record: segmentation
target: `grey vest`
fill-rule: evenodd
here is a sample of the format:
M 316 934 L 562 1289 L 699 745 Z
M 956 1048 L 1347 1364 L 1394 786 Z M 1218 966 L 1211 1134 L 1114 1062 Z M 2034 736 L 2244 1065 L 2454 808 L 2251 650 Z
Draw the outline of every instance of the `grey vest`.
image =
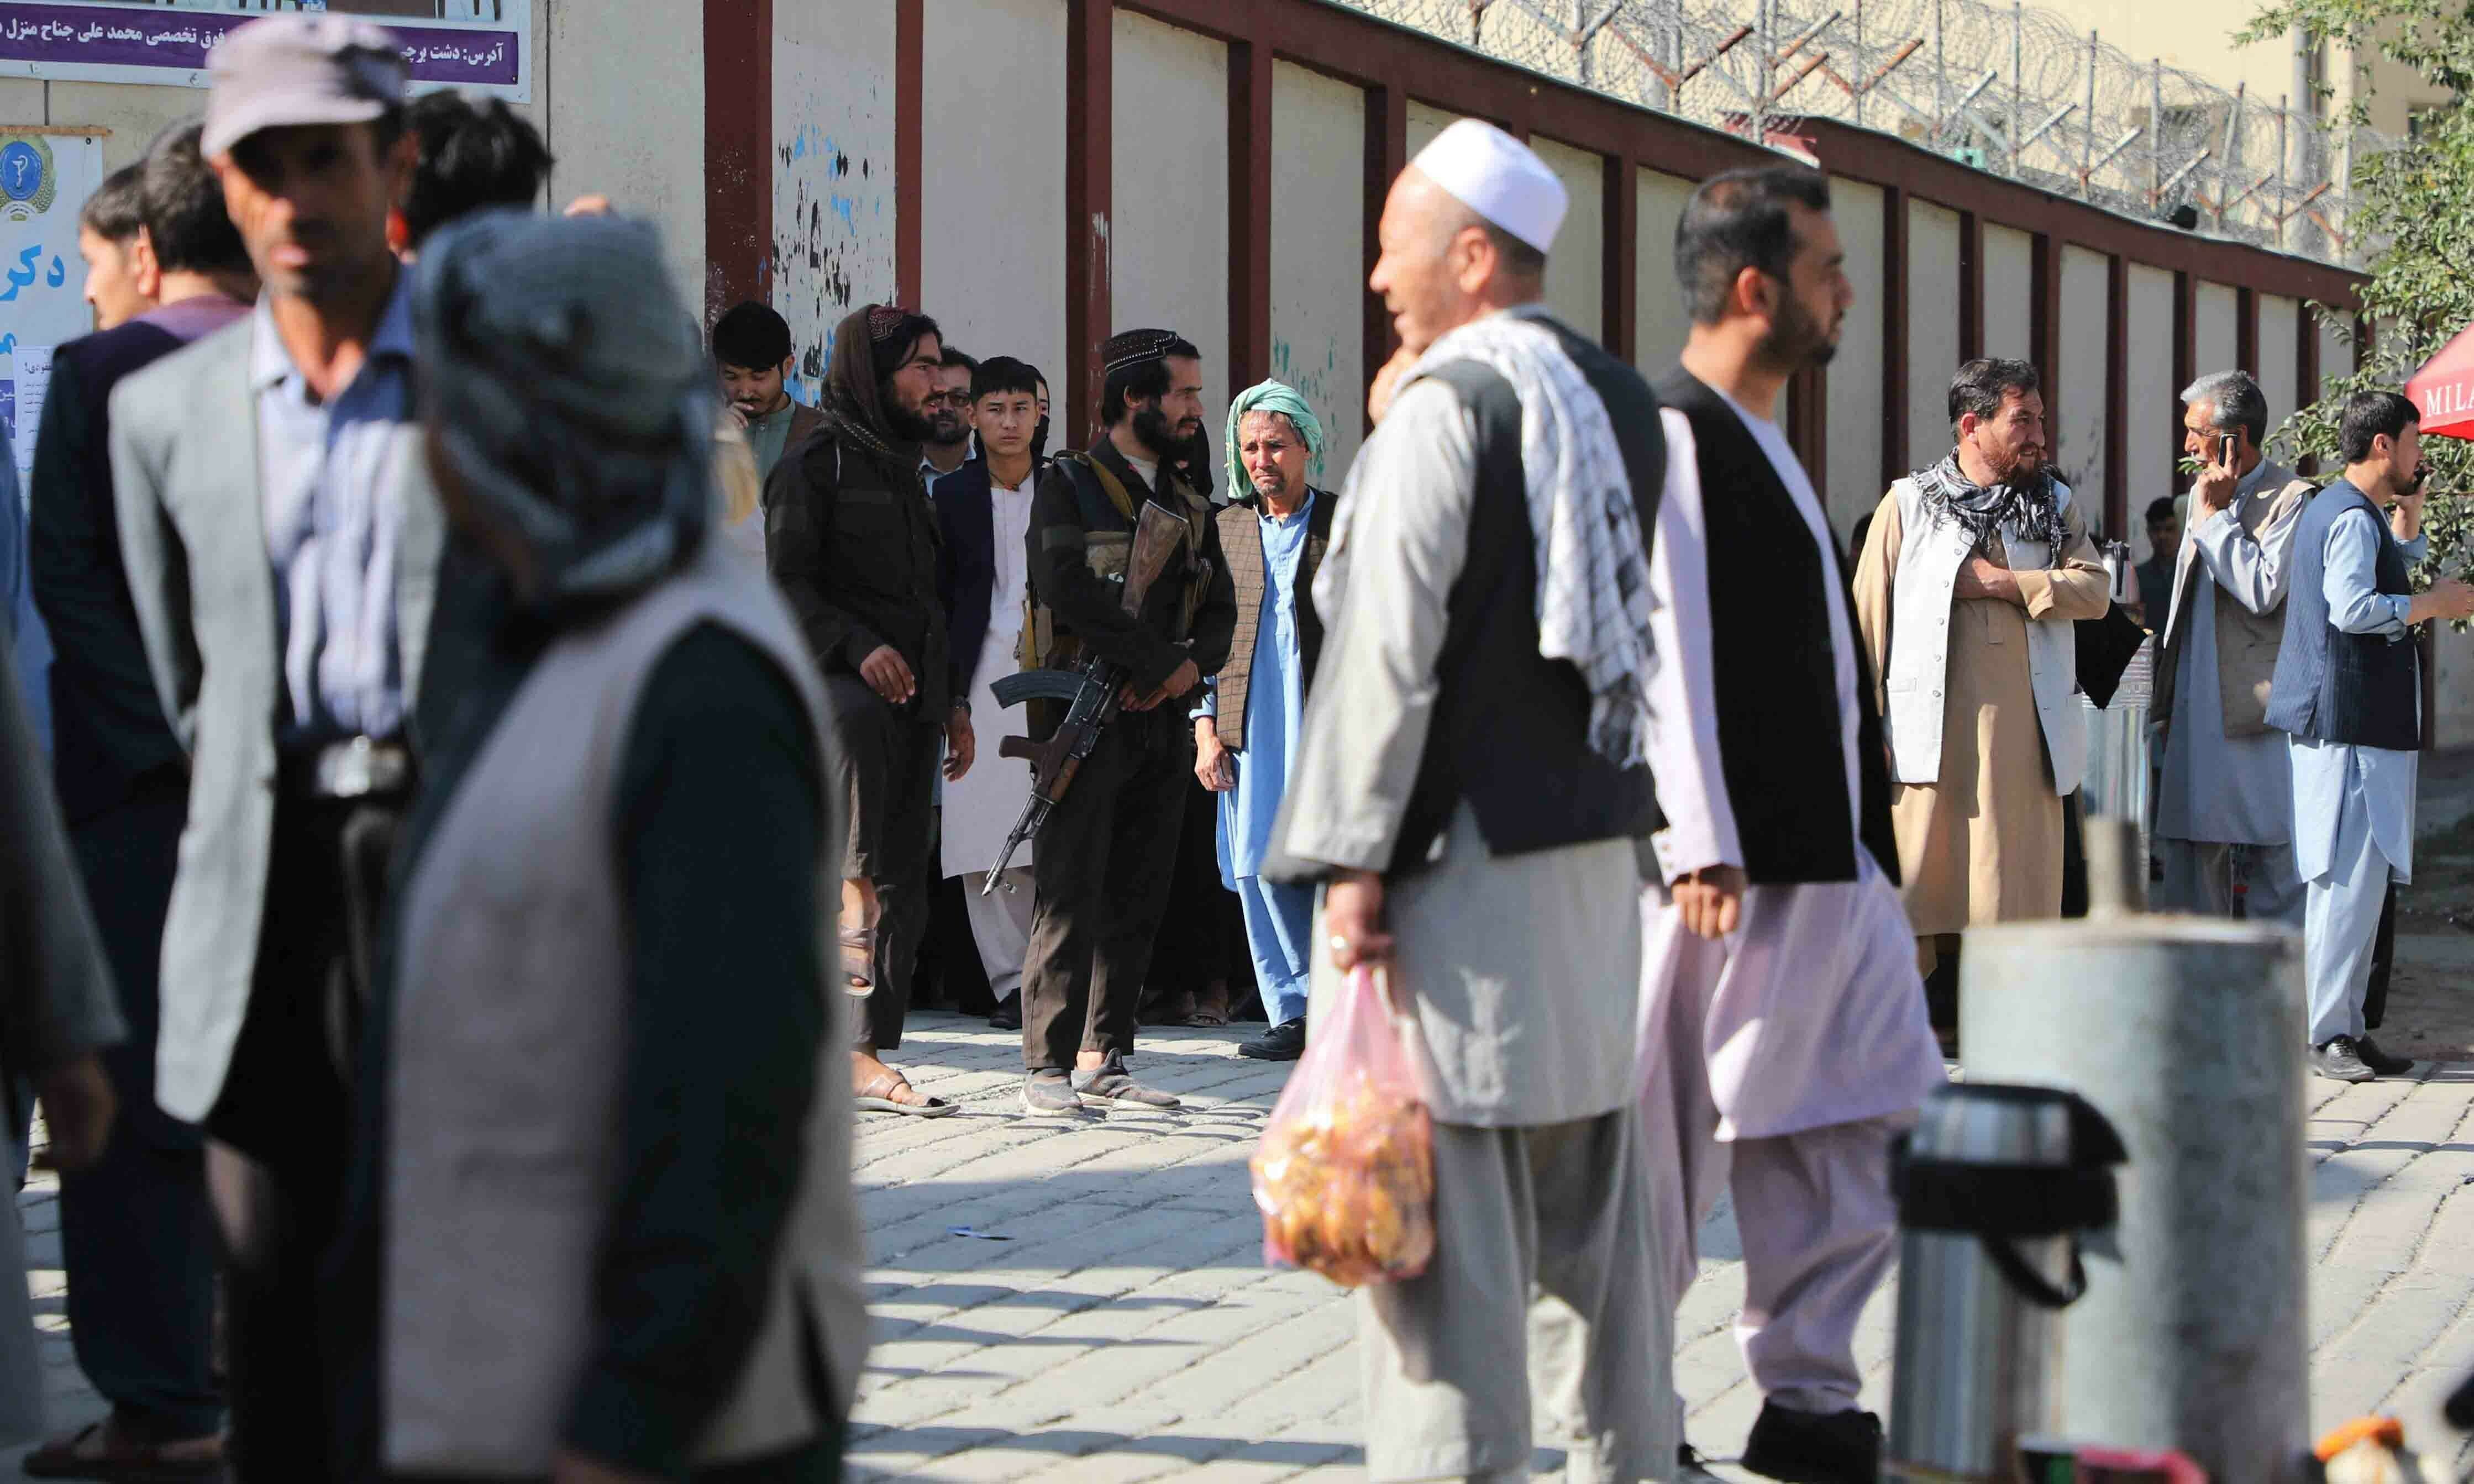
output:
M 618 878 L 614 792 L 643 684 L 669 646 L 699 621 L 718 621 L 767 654 L 797 686 L 829 761 L 825 707 L 804 644 L 780 597 L 710 543 L 693 565 L 601 624 L 562 636 L 524 680 L 445 811 L 405 889 L 389 1085 L 388 1215 L 383 1301 L 384 1463 L 397 1472 L 546 1475 L 592 1337 L 594 1253 L 615 1185 L 629 937 Z M 694 1455 L 699 1465 L 747 1458 L 794 1447 L 819 1433 L 823 1404 L 846 1414 L 866 1351 L 863 1256 L 851 1181 L 851 1099 L 841 995 L 817 986 L 829 1007 L 802 1179 L 777 1257 L 770 1297 L 746 1371 Z M 802 1358 L 811 1323 L 837 1395 L 813 1396 Z M 840 835 L 828 818 L 819 838 L 837 853 Z M 825 862 L 819 882 L 837 888 L 838 866 Z

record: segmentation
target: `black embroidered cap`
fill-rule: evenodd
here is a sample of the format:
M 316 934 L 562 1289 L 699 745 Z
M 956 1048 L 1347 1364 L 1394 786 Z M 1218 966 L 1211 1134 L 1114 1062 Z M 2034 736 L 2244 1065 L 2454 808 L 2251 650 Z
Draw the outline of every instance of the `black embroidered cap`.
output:
M 1165 358 L 1172 348 L 1184 338 L 1171 329 L 1144 328 L 1121 332 L 1105 341 L 1101 349 L 1104 375 L 1108 375 Z

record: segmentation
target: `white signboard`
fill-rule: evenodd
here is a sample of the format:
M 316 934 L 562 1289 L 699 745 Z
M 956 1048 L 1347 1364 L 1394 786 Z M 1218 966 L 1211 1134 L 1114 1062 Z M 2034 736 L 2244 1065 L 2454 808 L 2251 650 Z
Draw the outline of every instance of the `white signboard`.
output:
M 100 0 L 0 0 L 0 76 L 205 87 L 207 55 L 226 34 L 263 13 L 263 7 L 220 3 L 176 6 Z M 529 103 L 531 96 L 530 0 L 448 0 L 444 18 L 375 17 L 400 40 L 415 90 L 452 86 Z
M 94 134 L 0 130 L 0 411 L 20 465 L 30 462 L 42 384 L 48 384 L 50 348 L 91 331 L 91 312 L 83 296 L 85 268 L 77 248 L 80 210 L 102 180 L 102 139 Z

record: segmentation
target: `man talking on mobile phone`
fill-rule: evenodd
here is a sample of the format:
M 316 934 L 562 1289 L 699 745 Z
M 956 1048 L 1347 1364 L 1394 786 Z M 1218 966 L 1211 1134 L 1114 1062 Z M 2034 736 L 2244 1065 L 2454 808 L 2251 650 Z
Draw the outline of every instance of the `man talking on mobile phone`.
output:
M 2408 630 L 2423 620 L 2474 618 L 2474 587 L 2451 577 L 2413 595 L 2408 570 L 2428 552 L 2422 523 L 2424 476 L 2415 406 L 2395 392 L 2364 392 L 2348 401 L 2339 430 L 2344 474 L 2307 503 L 2296 532 L 2285 631 L 2265 720 L 2290 738 L 2296 863 L 2307 890 L 2304 919 L 2310 1055 L 2314 1072 L 2332 1080 L 2361 1083 L 2412 1069 L 2412 1060 L 2385 1057 L 2367 1035 L 2364 1008 L 2382 903 L 2389 881 L 2410 882 L 2420 729 L 2418 656 Z
M 2293 862 L 2291 780 L 2284 737 L 2268 728 L 2265 715 L 2284 632 L 2294 536 L 2314 485 L 2261 453 L 2269 410 L 2257 381 L 2241 370 L 2204 376 L 2183 391 L 2186 453 L 2201 464 L 2189 501 L 2187 526 L 2169 590 L 2145 594 L 2161 636 L 2152 706 L 2162 769 L 2151 834 L 2162 875 L 2157 903 L 2171 910 L 2302 924 L 2303 891 Z

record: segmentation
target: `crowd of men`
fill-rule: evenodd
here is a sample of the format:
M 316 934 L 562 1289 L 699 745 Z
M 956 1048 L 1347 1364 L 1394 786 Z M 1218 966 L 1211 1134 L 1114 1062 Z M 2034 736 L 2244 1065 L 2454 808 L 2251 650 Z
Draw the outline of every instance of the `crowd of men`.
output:
M 1217 1017 L 1215 913 L 1241 922 L 1268 1028 L 1242 1054 L 1291 1061 L 1335 996 L 1385 993 L 1429 1076 L 1439 1246 L 1422 1276 L 1360 1291 L 1370 1473 L 1380 1480 L 1525 1477 L 1539 1399 L 1588 1479 L 1702 1477 L 1671 1384 L 1673 1324 L 1713 1203 L 1731 1193 L 1747 1265 L 1739 1341 L 1764 1400 L 1743 1464 L 1777 1480 L 1874 1479 L 1881 1428 L 1861 1407 L 1852 1331 L 1892 1256 L 1889 1146 L 1946 1073 L 1927 975 L 1948 979 L 1965 927 L 2059 913 L 2083 749 L 2077 630 L 2132 602 L 2158 633 L 2156 859 L 2168 906 L 2291 922 L 2305 934 L 2313 1066 L 2346 1081 L 2393 1073 L 2365 997 L 2383 904 L 2410 871 L 2419 696 L 2411 625 L 2474 614 L 2464 583 L 2411 592 L 2424 494 L 2413 407 L 2390 393 L 2355 398 L 2325 491 L 2262 455 L 2269 409 L 2240 370 L 2184 392 L 2193 491 L 2148 513 L 2157 563 L 2117 595 L 2084 506 L 2052 472 L 2036 369 L 1979 358 L 1950 382 L 1951 451 L 1884 494 L 1849 564 L 1778 419 L 1788 379 L 1831 357 L 1854 300 L 1824 176 L 1786 164 L 1704 182 L 1675 234 L 1688 340 L 1654 386 L 1541 305 L 1564 188 L 1521 142 L 1473 120 L 1443 132 L 1390 188 L 1373 273 L 1402 347 L 1372 384 L 1373 435 L 1335 489 L 1314 406 L 1275 380 L 1233 397 L 1214 474 L 1201 347 L 1165 328 L 1109 337 L 1091 442 L 1052 451 L 1048 380 L 1019 357 L 965 355 L 929 314 L 867 304 L 839 323 L 816 403 L 798 400 L 789 326 L 757 303 L 698 327 L 667 283 L 654 235 L 593 200 L 537 216 L 548 152 L 504 105 L 406 96 L 387 34 L 347 17 L 282 15 L 220 46 L 205 119 L 170 131 L 85 207 L 94 335 L 61 348 L 36 453 L 20 587 L 0 656 L 1 1054 L 40 1094 L 54 1139 L 73 1342 L 110 1415 L 31 1454 L 36 1477 L 830 1479 L 867 1341 L 849 1152 L 853 1112 L 933 1119 L 960 1111 L 889 1064 L 934 960 L 976 959 L 995 1024 L 1021 1034 L 1023 1114 L 1061 1120 L 1179 1103 L 1134 1074 L 1137 1024 L 1171 963 L 1203 964 L 1185 1009 Z M 1069 673 L 1031 707 L 1002 705 L 997 683 L 1028 669 Z M 0 1310 L 0 1384 L 31 1326 Z M 1079 735 L 1064 777 L 1026 762 Z

